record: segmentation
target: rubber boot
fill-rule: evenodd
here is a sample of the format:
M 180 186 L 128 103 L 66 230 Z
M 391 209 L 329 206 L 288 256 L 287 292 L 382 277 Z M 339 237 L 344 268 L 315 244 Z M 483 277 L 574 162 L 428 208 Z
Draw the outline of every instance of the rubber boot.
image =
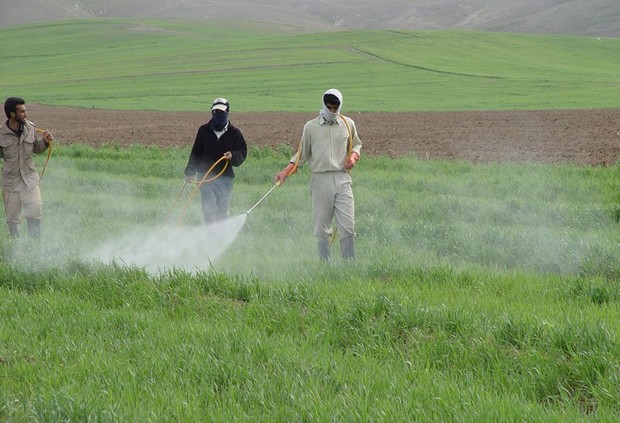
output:
M 34 238 L 40 238 L 40 224 L 41 220 L 37 219 L 28 218 L 27 220 L 28 232 L 29 237 Z
M 326 239 L 321 239 L 317 241 L 317 242 L 319 254 L 321 261 L 330 261 L 331 259 L 331 248 L 328 240 Z
M 8 223 L 9 235 L 14 238 L 18 238 L 20 237 L 19 226 L 17 223 Z
M 355 260 L 355 253 L 354 238 L 355 237 L 351 236 L 340 240 L 340 246 L 341 252 L 343 259 L 348 260 Z

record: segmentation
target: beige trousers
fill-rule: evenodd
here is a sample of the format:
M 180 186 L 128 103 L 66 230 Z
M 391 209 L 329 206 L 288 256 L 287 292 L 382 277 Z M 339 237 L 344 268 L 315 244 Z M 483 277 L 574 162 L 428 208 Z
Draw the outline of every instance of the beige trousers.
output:
M 20 216 L 23 210 L 24 217 L 38 220 L 42 220 L 42 201 L 39 186 L 37 185 L 22 191 L 3 191 L 3 199 L 6 218 L 7 223 L 12 223 L 19 224 L 21 220 Z
M 355 235 L 354 208 L 354 199 L 351 185 L 352 181 L 348 172 L 343 171 L 335 172 L 312 173 L 311 187 L 313 214 L 313 222 L 314 234 L 318 242 L 330 239 L 332 232 L 332 222 L 335 217 L 339 238 L 341 240 Z

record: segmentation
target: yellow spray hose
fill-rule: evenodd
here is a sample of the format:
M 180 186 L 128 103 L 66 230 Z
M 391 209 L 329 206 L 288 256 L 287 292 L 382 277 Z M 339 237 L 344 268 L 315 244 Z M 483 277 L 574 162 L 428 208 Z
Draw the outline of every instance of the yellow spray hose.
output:
M 39 179 L 40 180 L 42 179 L 48 164 L 49 160 L 51 156 L 52 148 L 52 141 L 50 140 L 48 144 L 48 151 L 47 156 L 42 169 Z M 48 132 L 46 130 L 38 128 L 35 128 L 37 132 L 42 133 Z
M 222 160 L 226 160 L 226 156 L 223 156 L 219 159 L 209 168 L 200 181 L 198 181 L 195 188 L 187 199 L 177 220 L 177 225 L 180 225 L 185 213 L 188 206 L 193 198 L 199 190 L 201 186 L 205 183 L 211 182 L 219 177 L 223 174 L 226 169 L 228 165 L 228 161 L 226 161 L 221 171 L 216 175 L 212 177 L 208 178 L 207 177 L 210 173 Z M 187 184 L 187 181 L 183 186 L 180 193 L 177 196 L 177 198 L 171 209 L 176 205 L 176 203 L 180 197 L 182 192 Z
M 344 122 L 348 132 L 349 137 L 348 138 L 347 156 L 347 160 L 351 157 L 353 145 L 352 136 L 351 130 L 349 125 L 345 118 L 342 114 L 339 114 L 339 117 L 342 118 L 343 122 Z M 330 245 L 334 245 L 333 244 L 337 236 L 337 226 L 333 231 L 330 240 Z
M 347 160 L 349 159 L 352 153 L 353 143 L 351 130 L 349 125 L 345 118 L 342 114 L 339 114 L 339 118 L 340 116 L 344 122 L 348 132 L 348 141 L 347 156 Z
M 168 210 L 164 219 L 162 223 L 159 228 L 160 229 L 167 224 L 168 221 L 173 209 L 175 208 L 185 189 L 189 183 L 186 180 L 177 195 L 174 201 Z

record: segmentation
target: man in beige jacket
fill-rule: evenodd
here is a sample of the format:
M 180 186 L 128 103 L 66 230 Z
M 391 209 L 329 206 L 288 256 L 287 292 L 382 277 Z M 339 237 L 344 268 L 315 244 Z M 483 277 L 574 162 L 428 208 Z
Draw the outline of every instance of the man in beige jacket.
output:
M 39 185 L 39 176 L 34 165 L 33 154 L 44 152 L 52 141 L 53 137 L 49 132 L 38 130 L 32 122 L 28 121 L 25 101 L 17 97 L 10 97 L 5 100 L 4 107 L 7 120 L 0 128 L 0 156 L 3 160 L 2 177 L 2 190 L 5 213 L 10 235 L 14 237 L 19 237 L 19 226 L 22 211 L 27 220 L 28 232 L 31 237 L 40 237 L 40 224 L 42 217 L 42 203 Z M 37 139 L 37 131 L 42 132 L 42 139 Z
M 362 145 L 353 120 L 340 114 L 343 98 L 341 92 L 335 89 L 329 89 L 322 95 L 323 107 L 317 117 L 307 122 L 304 126 L 299 150 L 291 159 L 285 169 L 275 176 L 276 183 L 282 184 L 289 175 L 295 173 L 297 167 L 307 161 L 312 173 L 311 185 L 314 234 L 316 238 L 320 259 L 327 261 L 331 259 L 332 221 L 335 217 L 342 258 L 355 259 L 354 238 L 355 234 L 354 219 L 354 199 L 351 185 L 352 181 L 349 172 L 359 159 Z

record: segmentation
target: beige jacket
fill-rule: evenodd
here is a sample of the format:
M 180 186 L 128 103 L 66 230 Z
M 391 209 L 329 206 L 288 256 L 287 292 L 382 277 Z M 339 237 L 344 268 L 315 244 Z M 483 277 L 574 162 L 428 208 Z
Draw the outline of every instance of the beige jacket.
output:
M 317 173 L 339 171 L 343 171 L 344 166 L 348 158 L 349 136 L 352 142 L 352 151 L 360 154 L 362 143 L 358 135 L 354 121 L 347 117 L 340 115 L 336 123 L 332 124 L 325 123 L 321 116 L 309 121 L 304 125 L 300 147 L 299 151 L 291 158 L 291 162 L 296 162 L 298 153 L 302 153 L 298 163 L 300 166 L 307 161 L 312 173 Z
M 2 187 L 3 191 L 19 191 L 36 186 L 39 182 L 39 176 L 36 170 L 32 155 L 46 151 L 47 147 L 44 140 L 36 138 L 36 127 L 30 122 L 26 122 L 23 126 L 23 131 L 20 138 L 8 127 L 6 121 L 0 128 L 0 158 L 3 158 L 2 177 Z

